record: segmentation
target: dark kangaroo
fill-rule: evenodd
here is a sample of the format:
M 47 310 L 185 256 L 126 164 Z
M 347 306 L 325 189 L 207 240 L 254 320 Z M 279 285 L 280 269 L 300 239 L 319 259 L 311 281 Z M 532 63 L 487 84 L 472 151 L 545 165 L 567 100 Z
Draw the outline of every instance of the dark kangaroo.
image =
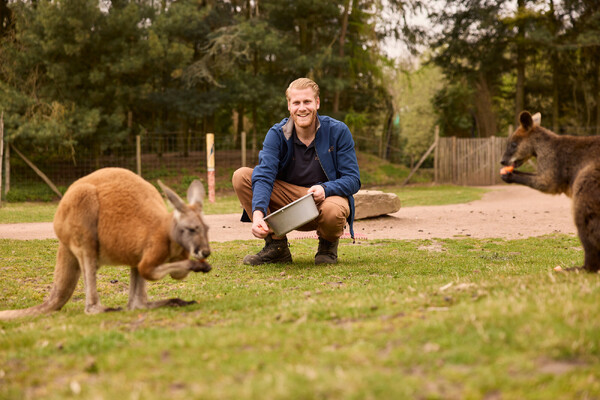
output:
M 517 168 L 531 157 L 537 157 L 537 174 L 514 171 L 502 174 L 502 178 L 505 182 L 522 184 L 546 193 L 553 194 L 564 193 L 571 197 L 574 220 L 585 254 L 584 266 L 585 271 L 596 272 L 600 269 L 600 136 L 581 137 L 556 134 L 538 125 L 527 110 L 519 115 L 520 125 L 509 138 L 507 147 L 500 164 Z
M 25 309 L 0 311 L 0 319 L 8 319 L 60 310 L 71 297 L 82 272 L 85 290 L 85 313 L 90 314 L 119 310 L 101 305 L 97 292 L 96 273 L 101 265 L 130 265 L 130 281 L 128 309 L 154 308 L 164 306 L 179 306 L 194 303 L 175 298 L 151 302 L 147 300 L 145 280 L 158 280 L 169 274 L 175 279 L 184 279 L 191 272 L 208 272 L 211 268 L 205 260 L 211 253 L 207 234 L 208 228 L 204 221 L 202 211 L 204 188 L 201 182 L 196 179 L 190 186 L 187 193 L 188 206 L 174 191 L 157 181 L 175 211 L 169 213 L 159 192 L 149 183 L 131 171 L 118 168 L 104 168 L 96 171 L 78 180 L 71 185 L 60 202 L 54 218 L 54 229 L 59 241 L 53 284 L 50 294 L 42 304 Z

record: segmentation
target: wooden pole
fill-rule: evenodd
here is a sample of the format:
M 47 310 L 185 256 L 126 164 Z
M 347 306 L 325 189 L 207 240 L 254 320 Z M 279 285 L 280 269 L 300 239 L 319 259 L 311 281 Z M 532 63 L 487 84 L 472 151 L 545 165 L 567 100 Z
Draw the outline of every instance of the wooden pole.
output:
M 142 177 L 141 160 L 141 137 L 140 135 L 136 135 L 136 160 L 137 174 Z
M 7 141 L 4 151 L 4 193 L 6 196 L 10 190 L 10 145 Z
M 419 169 L 421 165 L 424 161 L 437 146 L 438 145 L 439 137 L 439 130 L 437 129 L 436 128 L 434 141 L 433 143 L 426 152 L 421 158 L 417 164 L 412 170 L 409 175 L 403 183 L 402 186 L 406 185 L 415 172 Z
M 57 188 L 45 174 L 40 170 L 28 159 L 13 145 L 12 146 L 13 150 L 39 175 L 46 183 L 59 197 L 60 198 L 62 198 L 62 194 L 60 192 Z
M 206 133 L 207 162 L 208 194 L 209 202 L 214 203 L 215 201 L 215 164 L 214 133 Z
M 243 167 L 247 166 L 247 158 L 246 139 L 246 132 L 242 130 L 241 135 L 241 166 Z
M 2 164 L 4 149 L 4 125 L 3 118 L 4 112 L 2 111 L 0 115 L 0 208 L 2 205 L 1 195 L 2 191 L 2 170 L 3 162 Z
M 440 177 L 440 159 L 439 161 L 440 154 L 439 147 L 441 146 L 437 145 L 435 149 L 434 158 L 434 181 L 436 184 L 439 183 Z M 435 125 L 435 136 L 437 139 L 439 145 L 439 125 Z

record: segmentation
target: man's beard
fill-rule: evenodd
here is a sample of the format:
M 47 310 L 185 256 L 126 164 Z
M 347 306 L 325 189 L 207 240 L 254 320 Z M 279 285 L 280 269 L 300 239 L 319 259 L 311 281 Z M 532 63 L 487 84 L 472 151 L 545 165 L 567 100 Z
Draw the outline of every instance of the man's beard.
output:
M 301 118 L 299 117 L 295 114 L 292 115 L 293 121 L 294 119 L 295 124 L 301 128 L 307 128 L 313 125 L 316 119 L 316 112 L 310 112 L 312 113 L 308 113 L 307 117 Z

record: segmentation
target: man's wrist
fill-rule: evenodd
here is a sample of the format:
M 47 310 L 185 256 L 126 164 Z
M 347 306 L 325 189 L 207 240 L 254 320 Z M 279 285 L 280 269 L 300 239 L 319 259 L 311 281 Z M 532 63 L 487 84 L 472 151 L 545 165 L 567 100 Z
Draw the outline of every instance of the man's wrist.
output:
M 253 219 L 257 216 L 264 218 L 265 214 L 263 210 L 261 209 L 257 209 L 253 211 Z

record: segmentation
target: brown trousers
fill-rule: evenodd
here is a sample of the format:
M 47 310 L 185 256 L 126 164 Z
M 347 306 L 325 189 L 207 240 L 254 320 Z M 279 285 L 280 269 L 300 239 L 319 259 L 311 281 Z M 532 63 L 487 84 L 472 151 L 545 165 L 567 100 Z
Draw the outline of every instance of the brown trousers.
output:
M 309 231 L 316 230 L 319 237 L 332 242 L 337 240 L 342 234 L 348 217 L 350 213 L 349 203 L 347 198 L 339 196 L 329 196 L 322 201 L 316 203 L 319 213 L 318 217 L 314 220 L 298 228 L 299 231 Z M 273 212 L 307 194 L 308 188 L 291 184 L 277 179 L 274 184 L 267 213 Z M 239 199 L 242 206 L 252 220 L 252 168 L 242 167 L 235 171 L 232 178 L 233 187 Z

